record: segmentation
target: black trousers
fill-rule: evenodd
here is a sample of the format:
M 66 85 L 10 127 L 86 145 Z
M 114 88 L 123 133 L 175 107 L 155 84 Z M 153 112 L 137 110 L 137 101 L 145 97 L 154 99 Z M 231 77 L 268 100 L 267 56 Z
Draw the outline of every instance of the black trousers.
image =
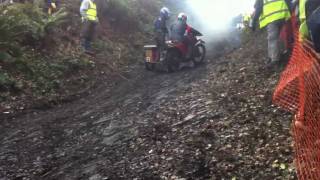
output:
M 95 35 L 96 28 L 97 24 L 97 22 L 91 21 L 86 20 L 83 24 L 82 27 L 82 31 L 81 35 L 82 39 L 82 46 L 83 46 L 85 50 L 90 50 L 91 48 L 91 42 L 92 42 Z

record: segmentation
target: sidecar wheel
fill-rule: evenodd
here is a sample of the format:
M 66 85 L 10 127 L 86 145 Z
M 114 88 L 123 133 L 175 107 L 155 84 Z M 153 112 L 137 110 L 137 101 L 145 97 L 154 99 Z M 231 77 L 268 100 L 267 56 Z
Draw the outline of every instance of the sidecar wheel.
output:
M 152 63 L 145 62 L 145 69 L 149 71 L 153 71 L 155 69 L 155 65 Z

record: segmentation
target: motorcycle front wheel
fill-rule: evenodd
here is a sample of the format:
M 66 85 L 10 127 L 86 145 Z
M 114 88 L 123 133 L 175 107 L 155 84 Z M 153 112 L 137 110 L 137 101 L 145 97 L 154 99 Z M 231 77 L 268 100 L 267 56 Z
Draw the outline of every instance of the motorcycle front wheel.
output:
M 193 60 L 196 65 L 202 64 L 200 63 L 203 63 L 204 60 L 206 55 L 206 49 L 204 45 L 205 44 L 200 44 L 195 47 L 196 48 L 195 51 L 195 58 L 194 56 Z

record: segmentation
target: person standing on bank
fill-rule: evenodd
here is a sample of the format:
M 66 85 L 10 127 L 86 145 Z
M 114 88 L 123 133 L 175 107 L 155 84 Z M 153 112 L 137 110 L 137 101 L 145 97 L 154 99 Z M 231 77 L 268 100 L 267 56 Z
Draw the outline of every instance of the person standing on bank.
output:
M 47 0 L 47 1 L 46 5 L 47 3 L 46 10 L 47 8 L 48 15 L 52 15 L 53 13 L 57 11 L 57 2 L 58 4 L 57 0 Z
M 81 37 L 82 41 L 82 46 L 84 49 L 85 53 L 92 54 L 93 54 L 91 47 L 91 44 L 93 40 L 98 22 L 99 22 L 97 14 L 97 6 L 95 2 L 95 0 L 82 0 L 82 2 L 80 8 L 80 12 L 82 19 L 82 33 Z
M 268 38 L 268 63 L 267 67 L 272 67 L 279 63 L 280 59 L 281 48 L 280 39 L 280 32 L 286 21 L 290 19 L 291 15 L 289 7 L 290 3 L 289 0 L 256 0 L 255 5 L 255 11 L 251 27 L 254 32 L 255 28 L 259 19 L 259 24 L 261 29 L 267 26 Z

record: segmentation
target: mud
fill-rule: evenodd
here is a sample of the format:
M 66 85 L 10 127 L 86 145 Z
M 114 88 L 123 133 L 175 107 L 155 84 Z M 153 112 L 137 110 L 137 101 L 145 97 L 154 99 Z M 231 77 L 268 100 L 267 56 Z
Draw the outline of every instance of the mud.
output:
M 0 125 L 0 179 L 88 179 L 92 180 L 109 179 L 248 179 L 295 179 L 292 155 L 290 128 L 291 115 L 284 112 L 272 105 L 271 97 L 279 76 L 279 70 L 269 70 L 265 68 L 265 39 L 262 35 L 256 40 L 245 44 L 239 49 L 217 58 L 217 52 L 209 54 L 206 63 L 194 69 L 185 69 L 179 72 L 170 74 L 146 72 L 141 63 L 125 74 L 129 81 L 123 79 L 111 86 L 106 82 L 101 82 L 97 88 L 92 90 L 85 96 L 77 100 L 59 105 L 54 108 L 42 111 L 36 110 L 16 116 L 3 116 Z

